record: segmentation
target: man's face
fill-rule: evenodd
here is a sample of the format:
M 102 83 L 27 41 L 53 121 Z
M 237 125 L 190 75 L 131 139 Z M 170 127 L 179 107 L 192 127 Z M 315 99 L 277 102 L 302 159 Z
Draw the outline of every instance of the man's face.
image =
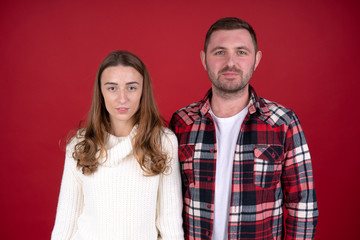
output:
M 250 34 L 246 29 L 237 29 L 235 30 L 218 30 L 212 33 L 206 53 L 202 50 L 201 55 L 201 59 L 204 67 L 208 74 L 214 88 L 220 93 L 228 94 L 229 93 L 236 93 L 246 89 L 254 71 L 260 62 L 261 56 L 261 51 L 255 52 L 255 47 Z

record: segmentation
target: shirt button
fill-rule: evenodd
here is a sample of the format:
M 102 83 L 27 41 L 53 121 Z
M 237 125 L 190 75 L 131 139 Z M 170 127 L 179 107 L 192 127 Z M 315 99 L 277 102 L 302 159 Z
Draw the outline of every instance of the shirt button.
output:
M 208 177 L 207 180 L 210 181 L 211 181 L 211 177 Z
M 208 230 L 206 233 L 207 236 L 210 236 L 210 232 Z
M 210 149 L 210 152 L 213 153 L 214 151 L 214 149 Z
M 275 158 L 275 153 L 272 153 L 272 157 Z
M 208 204 L 207 207 L 209 209 L 212 207 Z

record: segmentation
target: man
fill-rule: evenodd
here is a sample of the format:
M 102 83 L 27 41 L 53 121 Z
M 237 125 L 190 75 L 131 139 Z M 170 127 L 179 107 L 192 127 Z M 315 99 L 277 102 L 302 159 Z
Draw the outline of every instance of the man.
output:
M 311 161 L 307 144 L 298 119 L 294 112 L 278 104 L 259 97 L 249 83 L 251 78 L 261 59 L 262 53 L 258 51 L 255 32 L 247 22 L 236 18 L 223 18 L 212 24 L 206 36 L 204 49 L 201 53 L 201 61 L 213 85 L 203 100 L 192 104 L 174 113 L 170 123 L 179 140 L 179 158 L 182 168 L 184 203 L 184 228 L 187 239 L 314 239 L 318 213 L 312 173 Z M 284 216 L 283 207 L 288 212 Z

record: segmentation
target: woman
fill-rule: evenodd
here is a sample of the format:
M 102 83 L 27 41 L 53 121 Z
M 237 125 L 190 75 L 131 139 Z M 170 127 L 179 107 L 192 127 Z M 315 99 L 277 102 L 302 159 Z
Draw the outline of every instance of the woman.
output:
M 55 224 L 52 234 L 52 239 L 102 239 L 183 239 L 182 220 L 181 216 L 182 208 L 181 183 L 177 153 L 177 141 L 175 136 L 171 131 L 164 127 L 154 100 L 149 73 L 141 60 L 133 54 L 125 51 L 114 51 L 106 57 L 100 65 L 95 83 L 92 103 L 87 124 L 84 128 L 80 129 L 76 135 L 67 146 L 65 164 L 59 199 Z

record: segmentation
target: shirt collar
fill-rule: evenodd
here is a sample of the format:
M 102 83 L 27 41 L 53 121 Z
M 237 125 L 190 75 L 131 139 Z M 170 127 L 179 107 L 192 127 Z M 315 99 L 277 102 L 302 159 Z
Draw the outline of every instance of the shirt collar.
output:
M 254 89 L 250 84 L 249 86 L 250 97 L 249 110 L 249 114 L 253 114 L 257 112 L 258 112 L 262 115 L 268 116 L 272 114 L 270 112 L 265 101 L 257 95 Z M 205 95 L 205 96 L 198 104 L 199 108 L 199 113 L 203 116 L 204 116 L 209 113 L 210 107 L 210 100 L 212 96 L 212 89 L 210 88 Z M 192 112 L 192 114 L 196 115 L 196 112 Z
M 265 102 L 263 98 L 259 97 L 256 93 L 254 89 L 250 84 L 249 86 L 250 96 L 249 113 L 252 114 L 258 112 L 262 115 L 269 116 L 271 115 L 271 113 L 266 102 Z

